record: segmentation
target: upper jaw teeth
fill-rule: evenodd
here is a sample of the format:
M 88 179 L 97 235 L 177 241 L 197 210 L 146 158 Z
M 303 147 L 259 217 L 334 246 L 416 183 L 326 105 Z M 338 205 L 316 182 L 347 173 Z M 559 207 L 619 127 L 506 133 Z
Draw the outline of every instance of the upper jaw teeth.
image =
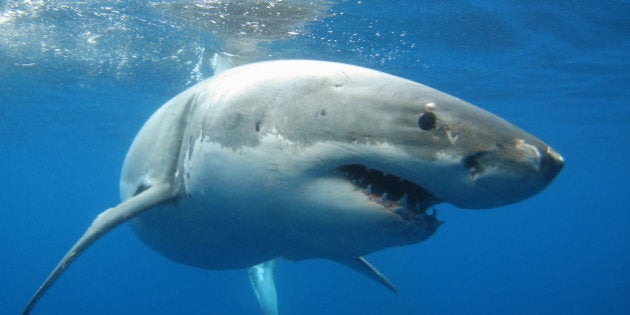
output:
M 380 204 L 385 210 L 395 213 L 408 220 L 423 216 L 425 216 L 425 210 L 440 201 L 421 187 L 407 180 L 401 178 L 393 174 L 386 174 L 380 170 L 370 169 L 363 165 L 355 164 L 339 166 L 338 170 L 340 174 L 351 182 L 374 202 Z
M 406 192 L 398 201 L 398 203 L 404 205 L 405 207 L 409 207 L 409 200 L 408 195 Z
M 370 199 L 380 204 L 385 209 L 399 216 L 406 221 L 410 221 L 420 226 L 429 225 L 436 227 L 443 223 L 437 219 L 437 213 L 434 207 L 432 213 L 428 214 L 426 210 L 421 208 L 420 203 L 415 204 L 408 204 L 408 195 L 406 194 L 397 201 L 392 201 L 386 198 L 388 193 L 384 193 L 380 198 L 370 197 Z
M 409 200 L 408 194 L 406 193 L 400 198 L 397 201 L 389 199 L 390 195 L 385 191 L 381 196 L 371 193 L 371 185 L 363 191 L 369 198 L 369 199 L 379 204 L 384 208 L 389 211 L 395 213 L 404 218 L 408 220 L 413 218 L 425 212 L 425 209 L 421 209 L 419 203 L 415 204 L 410 203 Z

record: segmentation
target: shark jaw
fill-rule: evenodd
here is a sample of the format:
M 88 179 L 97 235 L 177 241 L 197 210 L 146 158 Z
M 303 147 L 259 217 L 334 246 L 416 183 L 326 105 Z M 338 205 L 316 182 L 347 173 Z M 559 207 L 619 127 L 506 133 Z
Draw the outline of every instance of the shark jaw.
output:
M 387 212 L 397 215 L 402 219 L 421 228 L 435 231 L 442 222 L 437 220 L 437 214 L 434 207 L 433 214 L 427 214 L 427 210 L 434 205 L 440 202 L 437 198 L 418 185 L 410 181 L 393 174 L 385 174 L 381 171 L 376 169 L 370 169 L 364 165 L 358 164 L 349 164 L 338 167 L 336 170 L 342 177 L 350 182 L 372 202 L 378 204 Z

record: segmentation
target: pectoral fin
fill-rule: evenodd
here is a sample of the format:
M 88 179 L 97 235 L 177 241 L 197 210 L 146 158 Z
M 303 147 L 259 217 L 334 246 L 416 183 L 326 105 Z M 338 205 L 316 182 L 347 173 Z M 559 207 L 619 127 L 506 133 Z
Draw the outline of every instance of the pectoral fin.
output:
M 396 294 L 397 290 L 393 284 L 379 271 L 373 266 L 363 257 L 360 256 L 355 258 L 346 260 L 337 260 L 338 262 L 348 266 L 360 272 L 374 280 L 383 285 L 390 290 Z
M 114 228 L 144 211 L 150 208 L 175 198 L 175 191 L 170 183 L 160 183 L 150 187 L 133 197 L 121 203 L 115 207 L 108 209 L 97 216 L 90 226 L 62 259 L 30 299 L 22 314 L 29 314 L 38 301 L 46 291 L 78 256 L 93 243 L 102 236 Z

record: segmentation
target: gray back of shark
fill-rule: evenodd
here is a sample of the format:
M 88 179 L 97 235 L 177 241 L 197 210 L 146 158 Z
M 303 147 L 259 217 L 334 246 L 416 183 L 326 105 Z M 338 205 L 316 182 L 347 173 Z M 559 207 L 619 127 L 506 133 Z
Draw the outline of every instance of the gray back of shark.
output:
M 277 314 L 273 281 L 273 260 L 279 258 L 294 260 L 326 258 L 348 265 L 392 289 L 393 285 L 361 256 L 389 247 L 417 243 L 430 237 L 441 223 L 428 209 L 439 203 L 450 203 L 461 208 L 480 209 L 507 205 L 532 196 L 548 185 L 564 165 L 561 156 L 540 140 L 499 118 L 459 99 L 417 83 L 376 71 L 350 65 L 319 61 L 289 60 L 256 63 L 231 69 L 196 85 L 167 102 L 147 121 L 133 142 L 124 163 L 120 186 L 123 203 L 102 213 L 59 264 L 29 302 L 25 314 L 70 263 L 95 240 L 119 224 L 129 221 L 135 233 L 152 249 L 177 262 L 208 269 L 250 268 L 250 278 L 265 314 Z

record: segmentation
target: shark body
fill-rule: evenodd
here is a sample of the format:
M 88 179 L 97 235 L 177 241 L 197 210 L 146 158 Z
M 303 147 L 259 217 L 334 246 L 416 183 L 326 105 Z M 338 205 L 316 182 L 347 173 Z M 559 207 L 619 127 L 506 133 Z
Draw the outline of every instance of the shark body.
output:
M 548 185 L 562 168 L 563 158 L 549 146 L 528 133 L 481 109 L 442 92 L 408 80 L 369 69 L 338 63 L 304 60 L 282 60 L 256 63 L 233 68 L 204 81 L 178 95 L 158 109 L 138 133 L 126 156 L 120 180 L 121 204 L 100 214 L 83 236 L 71 249 L 32 298 L 24 312 L 28 314 L 39 298 L 75 258 L 97 239 L 121 223 L 128 222 L 141 240 L 155 251 L 176 262 L 207 269 L 249 268 L 250 279 L 265 314 L 278 314 L 273 277 L 275 259 L 281 258 L 296 261 L 313 258 L 326 258 L 352 267 L 393 290 L 394 286 L 361 256 L 386 248 L 417 243 L 433 235 L 441 223 L 430 209 L 438 203 L 450 203 L 460 208 L 483 209 L 514 203 L 534 195 Z

